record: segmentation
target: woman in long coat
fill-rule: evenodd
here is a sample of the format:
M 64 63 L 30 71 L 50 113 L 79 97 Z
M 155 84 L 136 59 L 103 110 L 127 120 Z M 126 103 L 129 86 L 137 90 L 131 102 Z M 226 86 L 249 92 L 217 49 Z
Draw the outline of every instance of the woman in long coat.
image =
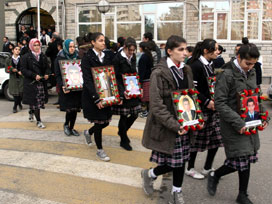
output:
M 23 77 L 20 66 L 20 48 L 19 46 L 15 46 L 14 48 L 13 46 L 12 53 L 13 53 L 12 57 L 7 60 L 5 68 L 6 68 L 6 72 L 10 74 L 9 82 L 8 87 L 9 85 L 9 93 L 13 96 L 14 100 L 13 113 L 16 113 L 17 111 L 17 106 L 19 106 L 19 109 L 22 110 L 22 104 L 21 104 L 23 92 Z
M 30 52 L 26 54 L 22 57 L 21 64 L 21 70 L 24 77 L 23 102 L 24 104 L 28 104 L 30 106 L 29 117 L 30 119 L 33 118 L 33 114 L 35 115 L 37 122 L 37 128 L 45 128 L 45 126 L 42 122 L 40 116 L 40 110 L 45 108 L 44 104 L 48 102 L 48 98 L 47 85 L 46 80 L 48 79 L 50 72 L 50 68 L 48 64 L 47 58 L 41 51 L 41 42 L 36 38 L 32 38 L 29 44 Z
M 57 83 L 60 88 L 59 98 L 60 108 L 61 111 L 66 111 L 65 121 L 64 126 L 64 133 L 68 136 L 79 136 L 79 134 L 74 128 L 77 116 L 77 112 L 81 112 L 81 97 L 82 91 L 80 91 L 74 90 L 76 91 L 65 90 L 65 85 L 64 87 L 63 79 L 61 73 L 61 69 L 59 64 L 60 60 L 73 60 L 78 59 L 78 52 L 76 51 L 74 42 L 70 39 L 68 39 L 63 42 L 63 49 L 58 55 L 55 61 L 55 71 Z

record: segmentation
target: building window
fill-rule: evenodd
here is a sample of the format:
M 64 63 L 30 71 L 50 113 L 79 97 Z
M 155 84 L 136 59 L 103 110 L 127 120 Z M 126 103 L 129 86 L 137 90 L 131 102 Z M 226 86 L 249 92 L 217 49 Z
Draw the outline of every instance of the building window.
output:
M 272 0 L 232 0 L 212 1 L 208 1 L 202 0 L 200 3 L 200 19 L 201 39 L 209 38 L 213 38 L 219 40 L 235 40 L 240 41 L 244 36 L 254 41 L 272 40 Z
M 81 36 L 89 32 L 103 32 L 111 40 L 116 41 L 119 36 L 135 38 L 137 41 L 141 41 L 142 37 L 145 32 L 152 32 L 155 41 L 165 41 L 171 35 L 178 35 L 183 36 L 185 11 L 184 4 L 175 2 L 171 3 L 161 3 L 157 4 L 152 2 L 148 4 L 128 4 L 114 5 L 109 12 L 104 15 L 99 13 L 94 5 L 80 5 L 77 9 L 78 30 L 77 35 Z

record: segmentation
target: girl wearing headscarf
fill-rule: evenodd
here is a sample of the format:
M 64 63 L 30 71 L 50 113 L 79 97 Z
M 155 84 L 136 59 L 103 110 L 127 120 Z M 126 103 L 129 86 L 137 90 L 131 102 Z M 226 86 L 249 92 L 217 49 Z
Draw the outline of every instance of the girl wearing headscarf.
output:
M 22 56 L 21 65 L 21 71 L 24 77 L 23 99 L 23 103 L 29 105 L 30 107 L 29 115 L 30 113 L 29 119 L 33 120 L 33 114 L 35 115 L 37 122 L 37 128 L 45 128 L 45 126 L 42 122 L 40 116 L 40 108 L 44 109 L 44 105 L 47 103 L 48 99 L 47 87 L 46 82 L 49 76 L 50 72 L 50 68 L 48 64 L 47 58 L 41 51 L 41 43 L 36 37 L 30 40 L 29 46 L 30 52 Z
M 61 68 L 59 65 L 59 61 L 62 60 L 71 60 L 78 59 L 78 52 L 75 48 L 75 43 L 70 39 L 68 39 L 63 42 L 63 50 L 59 52 L 59 53 L 55 61 L 55 71 L 57 83 L 58 87 L 60 87 L 59 100 L 60 106 L 60 110 L 62 111 L 66 111 L 65 121 L 64 126 L 64 131 L 65 135 L 70 136 L 79 136 L 79 134 L 74 128 L 75 123 L 77 116 L 77 112 L 81 112 L 81 95 L 82 91 L 74 91 L 66 90 L 63 81 L 61 73 Z

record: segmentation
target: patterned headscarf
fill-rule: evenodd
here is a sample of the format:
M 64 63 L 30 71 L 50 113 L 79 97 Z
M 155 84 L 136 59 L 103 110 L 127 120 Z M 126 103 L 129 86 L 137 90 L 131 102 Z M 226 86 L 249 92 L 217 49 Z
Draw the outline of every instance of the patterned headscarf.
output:
M 78 51 L 76 49 L 75 52 L 72 54 L 70 54 L 69 51 L 69 46 L 72 41 L 73 43 L 73 40 L 69 39 L 68 39 L 64 41 L 63 44 L 63 53 L 66 58 L 70 60 L 72 59 L 76 59 L 78 55 Z

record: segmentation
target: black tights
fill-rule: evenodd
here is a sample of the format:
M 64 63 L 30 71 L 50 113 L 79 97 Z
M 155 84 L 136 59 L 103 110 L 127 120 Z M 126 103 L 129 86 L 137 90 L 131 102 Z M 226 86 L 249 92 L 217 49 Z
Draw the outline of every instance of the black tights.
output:
M 212 168 L 212 163 L 213 165 L 214 158 L 218 150 L 218 148 L 213 148 L 215 149 L 209 149 L 207 154 L 206 161 L 204 167 L 205 170 L 208 170 Z M 188 163 L 188 167 L 187 169 L 189 170 L 193 168 L 194 168 L 196 158 L 197 154 L 197 152 L 191 152 L 190 155 L 190 159 Z
M 75 123 L 77 115 L 77 111 L 66 111 L 66 116 L 65 125 L 69 125 L 69 128 L 72 129 L 74 128 Z
M 121 115 L 120 118 L 118 126 L 119 130 L 118 134 L 120 135 L 121 139 L 121 144 L 122 142 L 125 143 L 130 142 L 129 137 L 128 139 L 127 132 L 129 128 L 130 128 L 137 118 L 138 116 L 135 114 L 131 114 L 128 118 L 128 116 Z
M 40 122 L 41 121 L 40 114 L 40 109 L 35 109 L 37 110 L 29 110 L 29 114 L 34 114 L 37 121 L 38 122 L 39 121 Z
M 20 106 L 21 105 L 22 97 L 20 96 L 13 96 L 14 100 L 14 107 L 12 108 L 16 109 L 18 105 Z
M 184 166 L 175 168 L 170 167 L 166 165 L 162 166 L 158 166 L 155 168 L 154 169 L 154 174 L 157 176 L 170 172 L 173 172 L 173 186 L 178 187 L 178 188 L 182 186 L 184 176 L 184 172 L 185 168 Z
M 238 171 L 239 178 L 239 191 L 246 193 L 247 191 L 249 181 L 250 173 L 250 165 L 249 163 L 248 169 L 243 171 Z M 238 170 L 236 170 L 225 165 L 224 165 L 215 171 L 215 176 L 219 179 L 221 177 L 234 172 L 236 171 Z
M 100 124 L 95 123 L 93 127 L 89 129 L 89 134 L 92 135 L 94 133 L 95 142 L 97 147 L 97 149 L 103 149 L 102 142 L 102 129 L 108 126 L 109 124 L 110 123 Z

